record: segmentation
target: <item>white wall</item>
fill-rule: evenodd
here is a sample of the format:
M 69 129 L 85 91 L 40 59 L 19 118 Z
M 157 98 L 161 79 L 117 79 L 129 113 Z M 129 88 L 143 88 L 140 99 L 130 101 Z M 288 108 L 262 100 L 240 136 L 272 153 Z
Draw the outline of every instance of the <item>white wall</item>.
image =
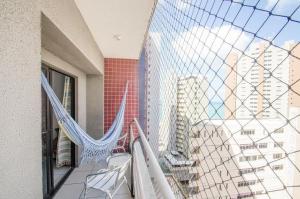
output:
M 15 199 L 19 198 L 26 199 L 42 199 L 42 173 L 41 122 L 41 87 L 40 78 L 41 64 L 40 51 L 41 45 L 40 38 L 40 2 L 36 0 L 1 0 L 0 3 L 0 107 L 0 199 Z
M 144 39 L 147 33 L 147 28 L 152 12 L 152 10 L 155 5 L 156 0 L 74 0 L 78 6 L 86 23 L 90 29 L 93 36 L 96 42 L 101 49 L 105 57 L 116 58 L 139 59 Z M 121 39 L 116 39 L 115 35 L 119 35 Z
M 80 13 L 74 1 L 75 0 L 42 0 L 42 11 L 45 16 L 55 25 L 74 46 L 71 46 L 78 49 L 82 53 L 84 58 L 86 58 L 97 71 L 93 71 L 103 74 L 104 70 L 104 61 L 102 53 L 95 42 L 91 34 Z M 81 67 L 88 67 L 86 66 L 78 66 Z M 58 42 L 62 42 L 59 39 Z

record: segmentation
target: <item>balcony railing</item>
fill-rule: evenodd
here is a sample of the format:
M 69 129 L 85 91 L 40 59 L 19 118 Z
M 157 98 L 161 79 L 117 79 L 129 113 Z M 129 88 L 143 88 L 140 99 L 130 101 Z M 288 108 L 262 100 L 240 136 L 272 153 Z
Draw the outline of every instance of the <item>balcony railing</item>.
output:
M 175 199 L 176 198 L 158 162 L 137 120 L 135 118 L 130 127 L 130 134 L 132 142 L 131 147 L 133 158 L 133 162 L 132 166 L 133 170 L 133 181 L 134 189 L 133 187 L 134 194 L 136 198 L 146 199 L 161 198 Z M 134 139 L 133 130 L 134 126 L 137 128 L 138 138 Z

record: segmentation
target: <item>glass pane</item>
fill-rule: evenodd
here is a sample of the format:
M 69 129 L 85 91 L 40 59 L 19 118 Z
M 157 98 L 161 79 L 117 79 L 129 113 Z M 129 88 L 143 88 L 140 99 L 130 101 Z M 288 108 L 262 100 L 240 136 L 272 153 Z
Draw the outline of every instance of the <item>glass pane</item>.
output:
M 52 120 L 53 129 L 52 134 L 52 160 L 53 174 L 54 186 L 64 177 L 71 167 L 71 144 L 70 140 L 66 137 L 65 133 L 60 129 L 54 114 L 53 113 Z M 71 114 L 71 109 L 73 102 L 72 96 L 73 88 L 71 82 L 71 78 L 58 72 L 52 71 L 52 75 L 51 84 L 53 89 L 55 93 L 62 103 L 66 110 Z
M 42 131 L 41 129 L 42 136 L 42 165 L 43 183 L 43 190 L 44 196 L 47 192 L 47 179 L 48 181 L 47 174 L 47 98 L 46 94 L 42 88 L 42 92 Z M 46 73 L 45 69 L 42 69 L 42 73 Z

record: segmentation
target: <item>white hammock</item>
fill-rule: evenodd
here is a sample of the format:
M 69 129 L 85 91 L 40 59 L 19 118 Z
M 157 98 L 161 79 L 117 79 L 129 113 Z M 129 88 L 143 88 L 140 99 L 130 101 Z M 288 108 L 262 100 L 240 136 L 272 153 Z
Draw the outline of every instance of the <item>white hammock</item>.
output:
M 117 144 L 118 139 L 122 131 L 123 126 L 124 122 L 124 117 L 126 100 L 128 84 L 127 82 L 123 98 L 120 105 L 119 110 L 114 121 L 112 125 L 105 135 L 100 139 L 96 140 L 91 137 L 83 130 L 80 127 L 69 114 L 64 108 L 52 89 L 43 73 L 41 78 L 43 87 L 49 99 L 60 128 L 61 128 L 71 141 L 82 148 L 81 159 L 81 163 L 86 162 L 93 160 L 98 161 L 105 159 L 109 155 L 112 150 Z

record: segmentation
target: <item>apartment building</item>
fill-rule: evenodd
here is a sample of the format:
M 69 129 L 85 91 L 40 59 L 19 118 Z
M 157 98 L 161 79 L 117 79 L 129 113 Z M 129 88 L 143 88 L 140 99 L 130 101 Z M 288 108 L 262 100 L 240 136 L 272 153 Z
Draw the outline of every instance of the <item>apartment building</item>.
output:
M 251 118 L 254 116 L 257 118 L 267 118 L 288 117 L 288 106 L 298 106 L 299 108 L 300 100 L 299 95 L 295 94 L 295 89 L 299 89 L 299 83 L 294 81 L 300 77 L 299 68 L 299 60 L 289 55 L 287 50 L 292 50 L 294 55 L 300 55 L 300 49 L 298 46 L 295 48 L 296 43 L 292 41 L 287 41 L 281 48 L 270 45 L 266 42 L 253 43 L 243 55 L 239 55 L 236 53 L 232 53 L 228 56 L 226 62 L 227 66 L 227 74 L 228 76 L 225 82 L 225 106 L 225 118 L 230 119 L 236 118 L 241 119 Z M 289 85 L 292 85 L 293 89 L 289 89 Z
M 197 161 L 192 160 L 187 158 L 182 154 L 177 151 L 170 151 L 170 152 L 164 155 L 164 165 L 168 171 L 168 173 L 171 173 L 176 179 L 179 183 L 179 186 L 182 187 L 184 193 L 185 193 L 187 197 L 196 197 L 199 192 L 199 185 L 194 182 L 198 180 L 199 180 L 199 175 L 196 169 L 195 169 L 197 165 Z
M 152 33 L 147 36 L 145 47 L 146 50 L 145 55 L 147 59 L 147 63 L 145 63 L 146 76 L 145 79 L 146 91 L 145 110 L 147 110 L 145 114 L 145 131 L 147 133 L 150 144 L 158 157 L 167 150 L 175 150 L 176 115 L 177 101 L 177 77 L 172 71 L 171 67 L 169 67 L 162 62 L 161 47 L 161 36 L 158 34 Z
M 298 187 L 293 187 L 287 188 L 286 185 L 294 185 L 300 176 L 296 165 L 299 164 L 299 154 L 295 153 L 290 154 L 285 152 L 296 151 L 299 146 L 300 136 L 297 132 L 299 129 L 299 119 L 292 124 L 286 126 L 285 121 L 278 119 L 260 119 L 256 120 L 241 119 L 237 120 L 208 120 L 197 123 L 191 129 L 197 138 L 193 140 L 195 146 L 199 146 L 199 153 L 192 155 L 192 158 L 200 161 L 199 166 L 195 168 L 200 176 L 199 181 L 194 181 L 199 187 L 199 197 L 203 198 L 259 198 L 259 199 L 271 197 L 273 199 L 296 197 L 299 193 Z
M 203 94 L 207 91 L 208 85 L 207 80 L 202 76 L 190 76 L 188 77 L 179 77 L 177 84 L 177 109 L 176 132 L 176 145 L 177 151 L 182 153 L 186 158 L 190 158 L 190 136 L 191 138 L 190 131 L 190 125 L 195 123 L 202 119 L 207 119 L 208 117 L 205 111 L 207 108 L 209 103 L 208 98 Z
M 176 132 L 175 130 L 176 139 L 172 141 L 175 142 L 175 147 L 171 149 L 170 153 L 166 154 L 164 158 L 165 165 L 176 178 L 184 188 L 185 191 L 189 197 L 196 197 L 199 190 L 199 186 L 194 182 L 200 177 L 195 168 L 198 164 L 198 161 L 192 158 L 193 154 L 199 153 L 198 147 L 194 143 L 194 135 L 191 131 L 191 125 L 196 122 L 200 120 L 206 119 L 209 117 L 205 111 L 208 107 L 208 98 L 204 94 L 208 87 L 208 83 L 206 79 L 202 76 L 190 76 L 188 77 L 179 77 L 177 81 L 177 90 L 176 123 Z
M 160 129 L 158 125 L 160 121 L 160 94 L 161 96 L 160 87 L 160 83 L 161 79 L 160 74 L 160 66 L 159 59 L 154 59 L 155 57 L 159 57 L 160 51 L 160 39 L 159 35 L 148 35 L 146 42 L 146 50 L 145 54 L 147 62 L 145 67 L 146 73 L 145 79 L 146 91 L 145 110 L 147 110 L 146 114 L 145 127 L 149 140 L 150 145 L 155 149 L 156 157 L 158 157 L 159 155 L 158 147 L 159 149 L 158 141 L 160 138 L 160 132 L 159 134 Z M 155 132 L 157 133 L 150 133 Z
M 266 42 L 262 42 L 252 45 L 248 53 L 250 56 L 239 56 L 233 53 L 229 55 L 226 61 L 229 68 L 225 91 L 225 120 L 217 120 L 208 118 L 205 111 L 209 103 L 203 92 L 207 87 L 207 82 L 201 77 L 178 78 L 177 91 L 176 150 L 165 155 L 165 162 L 170 171 L 175 174 L 178 180 L 185 188 L 190 197 L 215 198 L 247 198 L 251 197 L 262 198 L 268 198 L 267 192 L 280 189 L 279 187 L 295 183 L 299 175 L 295 166 L 292 165 L 299 160 L 298 154 L 292 154 L 285 158 L 285 151 L 296 151 L 300 141 L 298 136 L 300 121 L 292 119 L 287 126 L 285 122 L 299 114 L 299 107 L 300 97 L 296 94 L 299 88 L 293 85 L 299 84 L 295 80 L 299 79 L 299 65 L 298 60 L 288 56 L 287 52 L 274 46 L 268 47 Z M 275 198 L 284 198 L 291 194 L 298 194 L 297 188 L 290 188 L 288 192 L 284 189 L 277 194 L 268 194 Z M 292 41 L 284 43 L 284 48 L 290 49 L 296 46 Z M 292 85 L 295 89 L 289 90 L 287 85 Z M 299 49 L 295 48 L 293 53 L 300 53 Z M 253 120 L 254 116 L 258 119 Z

